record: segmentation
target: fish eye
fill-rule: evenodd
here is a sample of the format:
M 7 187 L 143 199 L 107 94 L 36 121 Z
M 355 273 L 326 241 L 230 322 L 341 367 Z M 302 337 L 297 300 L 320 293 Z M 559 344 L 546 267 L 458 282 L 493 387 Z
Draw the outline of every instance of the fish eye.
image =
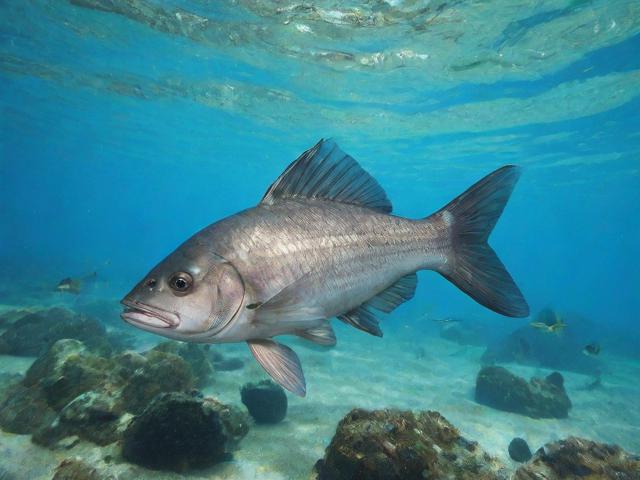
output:
M 177 293 L 185 293 L 192 287 L 193 281 L 191 275 L 185 272 L 179 272 L 172 275 L 169 280 L 169 287 Z

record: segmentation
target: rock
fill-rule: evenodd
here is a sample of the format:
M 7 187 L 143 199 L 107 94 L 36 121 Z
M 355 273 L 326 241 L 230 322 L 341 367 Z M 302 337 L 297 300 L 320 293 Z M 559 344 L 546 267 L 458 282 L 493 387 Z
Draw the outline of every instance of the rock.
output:
M 79 340 L 86 344 L 89 348 L 102 352 L 109 353 L 111 349 L 104 326 L 98 321 L 93 318 L 76 314 L 64 308 L 55 307 L 27 314 L 12 323 L 0 337 L 3 348 L 0 353 L 23 356 L 40 356 L 47 352 L 53 344 L 59 340 L 71 338 Z
M 88 352 L 85 346 L 77 340 L 65 339 L 55 343 L 51 349 L 33 363 L 22 380 L 7 390 L 0 405 L 0 425 L 6 431 L 25 434 L 48 429 L 55 420 L 58 412 L 79 396 L 89 391 L 118 392 L 121 387 L 121 380 L 114 378 L 112 361 Z
M 532 378 L 529 383 L 524 379 L 513 374 L 502 367 L 490 366 L 482 368 L 477 377 L 476 384 L 475 398 L 477 402 L 497 409 L 521 414 L 536 418 L 566 418 L 571 407 L 571 402 L 563 386 L 557 386 L 558 376 L 552 376 L 552 382 L 545 379 Z
M 8 470 L 4 467 L 0 466 L 0 480 L 19 480 L 19 477 L 13 473 L 9 470 Z
M 460 345 L 479 346 L 485 346 L 487 343 L 483 330 L 477 327 L 458 322 L 443 325 L 440 330 L 440 337 L 447 340 L 454 342 Z
M 127 411 L 136 414 L 140 414 L 159 393 L 189 391 L 194 388 L 194 380 L 191 369 L 185 360 L 180 356 L 170 353 L 154 350 L 145 353 L 146 360 L 142 366 L 135 370 L 122 392 L 122 402 Z
M 202 345 L 172 341 L 160 343 L 152 350 L 174 354 L 179 356 L 188 363 L 195 378 L 195 386 L 200 388 L 210 382 L 214 369 Z
M 203 399 L 181 393 L 162 393 L 155 398 L 142 414 L 134 418 L 124 433 L 122 451 L 124 458 L 131 462 L 153 469 L 182 472 L 197 468 L 204 468 L 229 458 L 228 447 L 229 438 L 221 418 L 219 412 Z
M 508 452 L 510 456 L 514 461 L 521 462 L 526 462 L 533 456 L 527 443 L 524 439 L 516 437 L 510 443 L 508 447 Z
M 558 372 L 553 372 L 550 374 L 545 378 L 547 382 L 561 389 L 565 388 L 564 387 L 564 379 L 562 375 Z
M 595 323 L 574 314 L 563 315 L 562 320 L 568 325 L 559 335 L 543 332 L 528 325 L 524 325 L 508 335 L 490 343 L 483 355 L 482 360 L 485 365 L 500 363 L 516 362 L 520 364 L 546 368 L 564 370 L 590 374 L 596 374 L 604 368 L 601 358 L 588 356 L 582 353 L 583 348 L 595 338 L 601 338 L 603 334 Z M 555 322 L 555 312 L 545 309 L 538 314 L 534 320 L 544 323 Z
M 34 433 L 32 438 L 35 443 L 45 446 L 53 446 L 63 438 L 72 436 L 76 436 L 82 439 L 87 440 L 99 445 L 105 445 L 115 442 L 119 437 L 118 426 L 122 412 L 115 399 L 107 394 L 93 391 L 81 394 L 62 409 L 57 419 L 46 427 Z
M 0 328 L 6 328 L 10 325 L 14 323 L 18 320 L 30 314 L 35 313 L 38 309 L 22 308 L 7 310 L 0 314 Z
M 51 480 L 111 480 L 116 478 L 110 475 L 108 476 L 102 474 L 95 468 L 86 463 L 79 458 L 68 458 L 61 461 L 57 467 Z
M 535 480 L 543 478 L 549 480 L 571 480 L 579 478 L 605 480 L 638 480 L 640 476 L 640 457 L 628 453 L 616 445 L 603 444 L 575 437 L 570 437 L 564 440 L 548 444 L 537 452 L 531 461 L 517 470 L 512 480 Z
M 234 405 L 228 405 L 210 397 L 204 397 L 203 400 L 208 406 L 218 412 L 225 428 L 229 441 L 228 446 L 236 446 L 243 437 L 248 433 L 250 424 L 250 417 L 244 410 Z
M 124 381 L 128 381 L 135 373 L 139 369 L 143 368 L 147 362 L 147 358 L 143 355 L 133 351 L 124 351 L 112 358 L 114 365 L 114 373 L 116 376 Z
M 250 414 L 258 424 L 271 424 L 280 422 L 285 418 L 288 404 L 287 398 L 284 389 L 270 380 L 265 380 L 257 383 L 250 383 L 243 386 L 241 390 L 241 398 L 242 402 L 247 408 Z
M 23 378 L 22 374 L 6 372 L 2 372 L 0 375 L 0 404 L 5 398 L 8 393 L 14 385 L 21 382 Z
M 433 480 L 451 478 L 462 480 L 476 480 L 507 479 L 504 468 L 480 448 L 477 443 L 466 440 L 440 413 L 431 411 L 415 413 L 409 411 L 383 410 L 369 411 L 355 408 L 341 420 L 323 459 L 317 462 L 315 468 L 316 480 Z
M 120 316 L 122 312 L 122 306 L 118 298 L 108 299 L 97 299 L 93 296 L 87 296 L 85 297 L 81 295 L 77 297 L 74 302 L 74 310 L 79 313 L 98 319 L 103 323 L 114 327 L 121 332 L 123 332 L 128 329 L 122 321 Z M 120 328 L 124 326 L 126 328 Z
M 214 365 L 219 362 L 221 362 L 224 358 L 221 352 L 214 348 L 211 348 L 212 345 L 208 344 L 204 346 L 205 351 L 207 352 L 211 361 Z
M 45 396 L 50 407 L 57 411 L 61 410 L 65 405 L 82 393 L 104 387 L 107 382 L 112 363 L 104 358 L 90 353 L 80 341 L 69 339 L 64 339 L 55 343 L 46 354 L 37 359 L 27 371 L 23 384 L 28 387 L 36 387 L 41 389 Z
M 5 431 L 18 434 L 28 434 L 50 423 L 56 416 L 55 410 L 51 409 L 44 394 L 39 388 L 33 387 L 27 387 L 20 383 L 16 383 L 5 392 L 5 397 L 0 404 L 0 427 Z
M 215 369 L 218 371 L 230 371 L 239 370 L 244 368 L 244 361 L 239 358 L 232 357 L 234 358 L 222 359 L 214 363 Z

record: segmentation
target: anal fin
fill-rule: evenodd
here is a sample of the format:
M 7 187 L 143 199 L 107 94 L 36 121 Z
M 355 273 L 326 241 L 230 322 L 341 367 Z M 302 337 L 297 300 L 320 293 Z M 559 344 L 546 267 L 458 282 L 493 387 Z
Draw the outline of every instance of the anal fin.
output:
M 296 335 L 319 345 L 328 346 L 332 346 L 336 345 L 336 339 L 335 332 L 328 321 L 320 326 L 306 330 L 302 330 L 295 332 Z
M 417 284 L 417 274 L 414 272 L 402 277 L 389 287 L 367 301 L 365 305 L 374 308 L 383 312 L 388 313 L 392 311 L 403 303 L 413 298 Z
M 378 337 L 382 337 L 383 335 L 382 331 L 379 326 L 379 320 L 373 313 L 369 311 L 365 303 L 355 309 L 338 316 L 337 318 L 359 329 Z
M 304 397 L 306 394 L 306 384 L 300 362 L 296 353 L 291 348 L 270 339 L 247 340 L 250 349 L 256 360 L 273 379 L 284 388 L 297 395 Z
M 414 295 L 417 284 L 417 276 L 415 272 L 402 277 L 396 282 L 355 309 L 338 316 L 337 318 L 359 329 L 376 336 L 382 337 L 382 332 L 379 326 L 379 321 L 375 314 L 370 311 L 374 309 L 387 313 L 392 311 L 401 304 L 411 299 Z

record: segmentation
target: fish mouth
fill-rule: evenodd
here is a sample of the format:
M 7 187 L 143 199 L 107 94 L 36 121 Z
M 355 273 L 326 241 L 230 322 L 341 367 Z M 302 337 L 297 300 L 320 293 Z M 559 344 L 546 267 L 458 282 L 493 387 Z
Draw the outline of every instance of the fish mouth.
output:
M 171 312 L 157 307 L 153 307 L 136 301 L 128 300 L 122 300 L 121 302 L 125 307 L 125 311 L 121 314 L 121 318 L 125 321 L 134 325 L 158 328 L 167 329 L 175 329 L 180 323 L 180 316 L 175 312 Z

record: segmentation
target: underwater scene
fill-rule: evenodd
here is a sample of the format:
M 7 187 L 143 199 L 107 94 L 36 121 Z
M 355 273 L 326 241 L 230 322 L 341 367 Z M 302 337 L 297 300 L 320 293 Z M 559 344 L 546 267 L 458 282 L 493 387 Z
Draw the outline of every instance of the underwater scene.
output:
M 264 479 L 369 480 L 640 479 L 640 3 L 636 0 L 1 0 L 0 9 L 0 480 Z

